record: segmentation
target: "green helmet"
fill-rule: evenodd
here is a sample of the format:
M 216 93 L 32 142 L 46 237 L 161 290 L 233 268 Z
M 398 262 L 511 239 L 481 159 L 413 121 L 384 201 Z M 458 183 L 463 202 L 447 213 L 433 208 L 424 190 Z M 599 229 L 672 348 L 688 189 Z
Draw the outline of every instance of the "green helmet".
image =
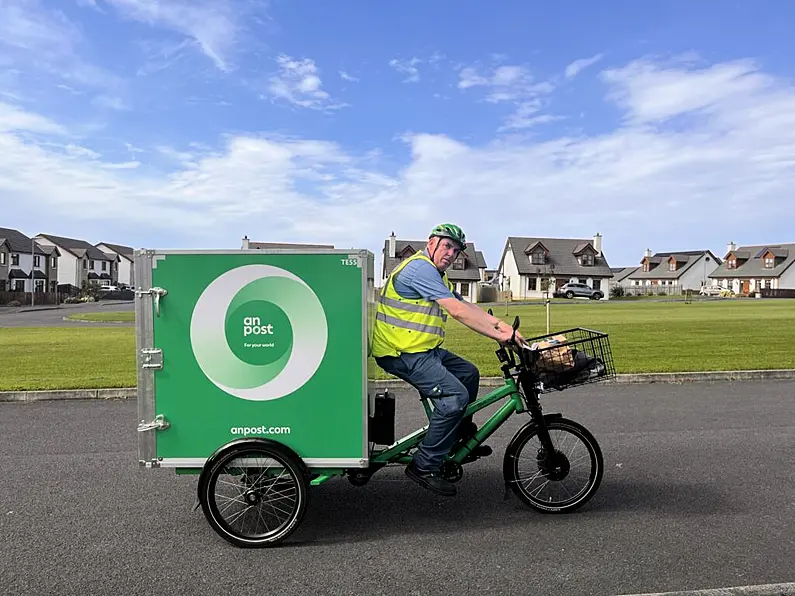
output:
M 458 225 L 447 223 L 436 226 L 431 232 L 430 237 L 436 236 L 449 238 L 459 243 L 463 250 L 466 246 L 466 237 L 462 229 Z

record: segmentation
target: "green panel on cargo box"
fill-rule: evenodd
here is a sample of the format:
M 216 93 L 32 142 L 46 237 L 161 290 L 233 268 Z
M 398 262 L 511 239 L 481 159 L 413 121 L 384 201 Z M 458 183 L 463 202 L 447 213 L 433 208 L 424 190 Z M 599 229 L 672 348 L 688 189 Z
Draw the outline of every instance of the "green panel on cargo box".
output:
M 304 459 L 336 460 L 365 458 L 366 388 L 365 384 L 366 316 L 364 301 L 365 281 L 359 260 L 344 254 L 167 254 L 154 256 L 152 284 L 169 292 L 160 302 L 160 317 L 154 316 L 154 345 L 163 351 L 163 368 L 155 373 L 155 408 L 171 425 L 156 436 L 158 458 L 206 458 L 219 447 L 241 437 L 264 437 L 286 444 Z

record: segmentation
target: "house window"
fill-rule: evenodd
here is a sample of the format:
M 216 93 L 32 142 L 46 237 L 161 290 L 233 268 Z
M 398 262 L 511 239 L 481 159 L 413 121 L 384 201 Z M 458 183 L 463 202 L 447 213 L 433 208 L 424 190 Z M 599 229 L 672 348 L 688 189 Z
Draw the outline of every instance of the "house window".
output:
M 464 261 L 463 257 L 460 256 L 454 260 L 452 268 L 455 270 L 463 270 L 464 268 Z M 103 269 L 104 271 L 104 266 Z
M 534 277 L 528 277 L 528 291 L 536 291 L 537 289 L 538 278 Z
M 57 266 L 57 261 L 56 257 L 52 257 L 51 260 L 51 268 L 56 268 Z
M 647 262 L 643 264 L 643 271 L 645 272 L 649 272 L 650 268 L 649 263 Z
M 51 281 L 50 284 L 50 292 L 55 293 L 57 293 L 57 281 Z
M 668 270 L 672 272 L 675 271 L 676 271 L 676 262 L 670 262 L 669 265 Z
M 93 260 L 91 260 L 89 264 L 89 268 L 90 270 L 94 270 L 95 268 L 95 261 Z
M 14 266 L 19 266 L 19 254 L 11 254 L 11 265 Z
M 545 256 L 543 252 L 541 251 L 537 251 L 539 252 L 534 252 L 531 257 L 531 260 L 532 264 L 541 265 L 541 264 L 545 264 Z
M 592 282 L 592 288 L 595 290 L 600 290 L 601 288 L 601 279 L 594 279 Z
M 4 252 L 0 252 L 0 265 L 5 265 L 6 263 L 6 253 Z
M 102 271 L 106 271 L 107 269 L 107 262 L 103 261 L 102 264 Z
M 736 269 L 736 260 L 734 259 L 732 259 L 727 261 L 727 269 Z
M 83 267 L 84 271 L 87 267 L 87 260 L 84 259 L 82 263 L 83 265 L 82 269 Z
M 24 290 L 24 280 L 15 280 L 14 289 L 14 291 L 19 292 L 23 292 Z
M 593 264 L 593 255 L 589 254 L 586 254 L 581 256 L 580 263 L 583 266 L 592 266 Z
M 462 283 L 461 285 L 460 296 L 465 297 L 469 296 L 469 288 L 470 284 L 468 283 Z
M 36 280 L 35 283 L 35 291 L 38 292 L 44 292 L 44 284 L 45 284 L 44 280 Z
M 771 289 L 772 281 L 773 280 L 767 279 L 765 281 L 765 288 L 767 289 Z
M 775 257 L 766 257 L 765 260 L 765 268 L 774 268 L 775 264 Z
M 41 257 L 37 255 L 35 257 L 34 255 L 33 263 L 34 267 L 40 267 L 41 265 Z

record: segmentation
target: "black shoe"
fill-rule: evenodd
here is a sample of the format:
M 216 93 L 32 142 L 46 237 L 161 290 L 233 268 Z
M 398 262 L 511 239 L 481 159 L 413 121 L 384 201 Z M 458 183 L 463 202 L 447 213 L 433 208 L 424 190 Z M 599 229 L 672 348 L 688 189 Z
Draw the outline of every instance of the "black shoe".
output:
M 405 473 L 408 477 L 427 489 L 435 493 L 445 496 L 454 496 L 456 493 L 456 487 L 451 483 L 443 478 L 439 472 L 418 470 L 413 461 L 406 466 Z
M 492 454 L 494 452 L 490 446 L 482 444 L 474 448 L 471 453 L 464 458 L 463 463 L 467 463 L 475 461 L 482 457 L 486 457 Z

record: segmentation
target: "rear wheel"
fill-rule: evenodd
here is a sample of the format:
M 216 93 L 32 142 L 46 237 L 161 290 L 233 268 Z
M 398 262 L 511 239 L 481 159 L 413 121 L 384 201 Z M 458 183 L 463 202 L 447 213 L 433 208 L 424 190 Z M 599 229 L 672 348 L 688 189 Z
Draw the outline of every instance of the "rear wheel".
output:
M 573 299 L 574 295 L 574 293 L 570 290 L 565 293 L 565 297 L 568 299 Z
M 603 296 L 600 292 L 596 292 L 592 294 L 591 298 L 594 300 L 601 300 Z
M 272 546 L 284 540 L 297 528 L 305 513 L 309 495 L 309 482 L 307 470 L 298 457 L 285 447 L 275 443 L 240 443 L 211 461 L 199 478 L 198 495 L 204 514 L 213 530 L 228 542 L 243 548 Z
M 555 451 L 549 455 L 541 445 L 536 424 L 531 423 L 522 428 L 514 437 L 505 452 L 503 470 L 504 479 L 514 493 L 527 505 L 543 513 L 566 513 L 580 508 L 594 495 L 600 484 L 603 474 L 603 456 L 596 440 L 587 429 L 575 422 L 564 418 L 560 418 L 546 422 Z

